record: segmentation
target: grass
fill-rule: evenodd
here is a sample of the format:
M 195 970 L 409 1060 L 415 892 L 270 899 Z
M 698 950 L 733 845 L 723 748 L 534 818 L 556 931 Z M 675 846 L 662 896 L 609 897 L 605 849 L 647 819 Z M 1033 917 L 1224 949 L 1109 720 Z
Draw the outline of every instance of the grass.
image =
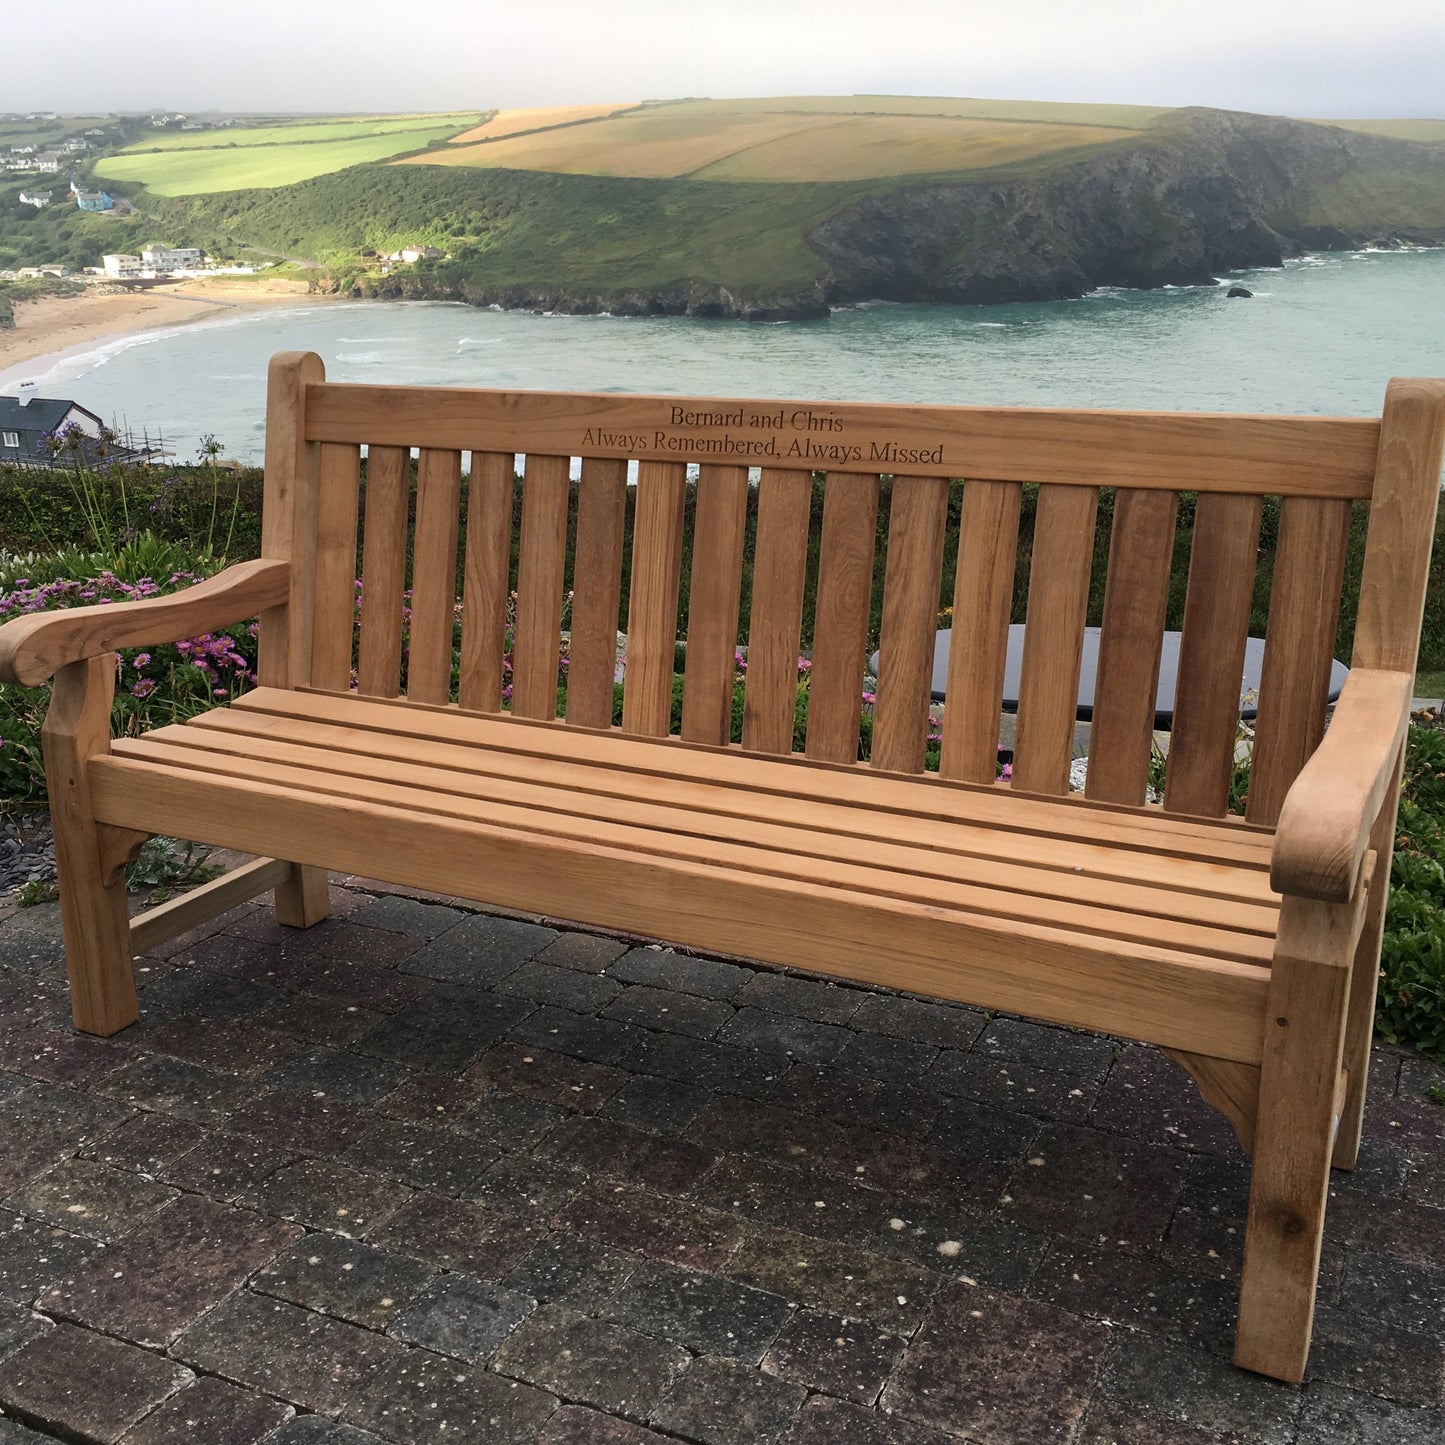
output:
M 376 117 L 323 122 L 303 121 L 255 127 L 243 127 L 195 132 L 159 133 L 154 138 L 143 138 L 119 153 L 125 156 L 159 151 L 220 150 L 261 146 L 306 144 L 435 130 L 444 126 L 464 126 L 475 117 L 475 111 L 454 114 Z
M 1422 671 L 1417 672 L 1415 686 L 1415 695 L 1420 698 L 1440 700 L 1445 697 L 1445 671 Z
M 171 197 L 288 186 L 362 163 L 380 161 L 445 139 L 457 130 L 456 124 L 438 123 L 424 129 L 408 129 L 350 139 L 325 140 L 297 143 L 205 148 L 120 154 L 104 158 L 96 166 L 97 175 L 108 181 L 143 185 L 154 195 Z
M 571 112 L 529 112 L 531 131 L 473 145 L 458 144 L 415 160 L 427 164 L 505 168 L 609 176 L 767 181 L 826 182 L 990 168 L 1068 149 L 1116 140 L 1135 133 L 1138 129 L 1040 118 L 1028 119 L 962 114 L 946 102 L 916 102 L 892 111 L 881 98 L 811 104 L 787 98 L 776 101 L 733 102 L 693 101 L 640 107 L 592 119 L 547 121 L 548 114 L 567 115 Z
M 1445 119 L 1421 119 L 1318 119 L 1316 123 L 1364 133 L 1399 139 L 1445 144 Z

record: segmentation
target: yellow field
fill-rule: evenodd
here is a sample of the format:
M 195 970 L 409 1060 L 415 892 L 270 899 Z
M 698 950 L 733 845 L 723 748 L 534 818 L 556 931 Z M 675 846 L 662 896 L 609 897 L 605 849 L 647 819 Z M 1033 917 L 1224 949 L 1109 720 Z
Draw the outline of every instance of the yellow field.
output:
M 619 112 L 615 106 L 590 119 L 579 108 L 502 113 L 527 116 L 529 134 L 512 134 L 478 143 L 457 145 L 403 162 L 622 176 L 784 181 L 836 181 L 992 167 L 1064 149 L 1118 139 L 1136 132 L 1161 112 L 1143 107 L 1105 107 L 881 97 L 811 97 L 768 100 L 669 102 Z M 988 110 L 1013 110 L 1014 116 L 989 116 Z
M 482 141 L 489 141 L 523 132 L 598 119 L 636 107 L 637 102 L 619 102 L 609 104 L 515 109 L 498 111 L 490 120 L 453 138 L 452 143 L 459 145 Z

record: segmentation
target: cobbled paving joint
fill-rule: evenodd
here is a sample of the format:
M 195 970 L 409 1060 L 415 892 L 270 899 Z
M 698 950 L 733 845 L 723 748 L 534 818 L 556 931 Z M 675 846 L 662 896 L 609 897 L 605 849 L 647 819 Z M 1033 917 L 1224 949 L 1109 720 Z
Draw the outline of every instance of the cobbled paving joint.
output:
M 350 880 L 333 887 L 333 918 L 304 933 L 279 928 L 261 905 L 248 905 L 138 961 L 142 1022 L 105 1041 L 71 1030 L 55 904 L 0 916 L 0 1445 L 384 1445 L 467 1442 L 741 1445 L 1424 1445 L 1445 1441 L 1445 1108 L 1431 1101 L 1445 1068 L 1384 1048 L 1376 1053 L 1361 1166 L 1334 1178 L 1309 1379 L 1298 1389 L 1238 1371 L 1229 1362 L 1248 1166 L 1231 1133 L 1169 1060 L 1145 1047 L 955 1006 L 522 921 Z

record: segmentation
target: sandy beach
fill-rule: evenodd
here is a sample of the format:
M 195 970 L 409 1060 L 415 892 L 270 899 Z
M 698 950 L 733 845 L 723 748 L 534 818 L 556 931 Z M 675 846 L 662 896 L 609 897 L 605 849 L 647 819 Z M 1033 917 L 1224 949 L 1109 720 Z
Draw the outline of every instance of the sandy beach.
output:
M 214 281 L 188 281 L 161 288 L 117 294 L 97 294 L 91 290 L 74 297 L 47 297 L 16 303 L 14 329 L 0 329 L 0 384 L 17 380 L 16 370 L 36 361 L 89 346 L 113 336 L 173 326 L 278 305 L 324 304 L 337 298 L 311 294 L 303 280 L 252 282 L 218 279 Z

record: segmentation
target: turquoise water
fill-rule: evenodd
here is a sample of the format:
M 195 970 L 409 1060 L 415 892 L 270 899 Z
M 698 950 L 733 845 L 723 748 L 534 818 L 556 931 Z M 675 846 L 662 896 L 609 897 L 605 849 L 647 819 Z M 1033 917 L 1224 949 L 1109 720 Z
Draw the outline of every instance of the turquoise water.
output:
M 1353 414 L 1378 412 L 1385 382 L 1392 375 L 1445 375 L 1445 250 L 1404 253 L 1361 252 L 1308 258 L 1279 269 L 1230 276 L 1256 293 L 1251 300 L 1226 300 L 1225 287 L 1102 292 L 1077 301 L 985 307 L 873 305 L 838 312 L 828 321 L 758 325 L 670 318 L 550 317 L 440 303 L 353 303 L 268 310 L 110 341 L 85 354 L 11 370 L 0 381 L 37 380 L 40 395 L 69 395 L 100 414 L 162 435 L 179 458 L 190 457 L 201 434 L 215 434 L 233 457 L 258 461 L 262 448 L 265 362 L 276 349 L 310 349 L 323 355 L 331 379 L 519 388 L 958 403 L 1096 406 Z

